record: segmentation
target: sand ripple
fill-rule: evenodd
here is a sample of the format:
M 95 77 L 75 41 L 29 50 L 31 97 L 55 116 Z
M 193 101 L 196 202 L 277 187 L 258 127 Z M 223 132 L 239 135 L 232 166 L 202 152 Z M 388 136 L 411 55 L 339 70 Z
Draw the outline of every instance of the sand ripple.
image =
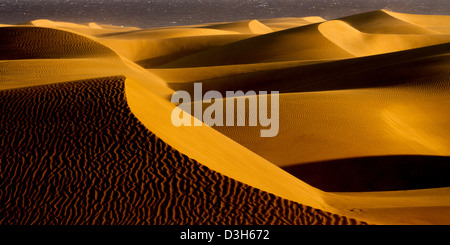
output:
M 357 221 L 302 205 L 259 190 L 215 172 L 182 154 L 165 143 L 145 128 L 134 116 L 129 109 L 125 98 L 123 77 L 112 77 L 0 91 L 0 105 L 3 110 L 0 117 L 2 127 L 0 156 L 1 162 L 0 193 L 1 199 L 0 224 L 360 224 Z

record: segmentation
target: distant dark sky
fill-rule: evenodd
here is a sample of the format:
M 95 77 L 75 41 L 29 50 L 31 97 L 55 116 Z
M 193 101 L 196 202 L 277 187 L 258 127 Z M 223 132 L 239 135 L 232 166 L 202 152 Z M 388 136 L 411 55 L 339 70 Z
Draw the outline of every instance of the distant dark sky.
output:
M 450 0 L 381 0 L 377 1 L 365 0 L 248 0 L 244 1 L 238 0 L 0 0 L 0 23 L 18 23 L 38 19 L 49 19 L 57 21 L 67 21 L 80 23 L 91 22 L 120 25 L 146 27 L 192 24 L 253 19 L 284 17 L 320 16 L 326 19 L 331 19 L 349 15 L 383 8 L 399 12 L 423 14 L 433 14 L 450 15 Z

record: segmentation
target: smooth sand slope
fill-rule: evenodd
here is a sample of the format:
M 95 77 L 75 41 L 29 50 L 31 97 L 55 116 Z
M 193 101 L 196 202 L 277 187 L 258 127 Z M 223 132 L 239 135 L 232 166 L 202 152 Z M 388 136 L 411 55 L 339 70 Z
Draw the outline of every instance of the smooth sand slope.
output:
M 364 224 L 450 224 L 449 160 L 450 152 L 449 131 L 449 34 L 448 17 L 401 14 L 381 10 L 329 21 L 317 17 L 272 19 L 149 29 L 111 26 L 93 23 L 78 24 L 40 20 L 0 28 L 0 93 L 2 129 L 0 160 L 2 165 L 0 189 L 6 205 L 0 210 L 3 224 Z M 170 95 L 179 88 L 191 92 L 195 82 L 202 82 L 204 90 L 280 91 L 280 132 L 275 138 L 259 138 L 260 127 L 174 127 L 170 116 L 175 106 L 170 101 Z

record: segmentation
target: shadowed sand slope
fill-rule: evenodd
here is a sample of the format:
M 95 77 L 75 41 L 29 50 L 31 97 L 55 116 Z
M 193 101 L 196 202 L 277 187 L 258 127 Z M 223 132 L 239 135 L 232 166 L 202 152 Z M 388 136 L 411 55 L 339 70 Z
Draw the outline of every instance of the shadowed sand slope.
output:
M 446 187 L 450 187 L 450 157 L 434 156 L 388 156 L 353 158 L 349 158 L 319 162 L 301 164 L 285 167 L 284 169 L 311 185 L 328 192 L 355 192 L 378 191 L 408 190 Z
M 224 94 L 227 90 L 281 91 L 281 93 L 296 92 L 326 91 L 335 90 L 368 88 L 394 86 L 404 84 L 419 84 L 416 80 L 423 79 L 423 86 L 441 86 L 445 88 L 448 83 L 446 71 L 449 63 L 450 43 L 379 55 L 341 60 L 329 60 L 278 62 L 259 64 L 254 64 L 189 68 L 167 69 L 151 69 L 151 71 L 165 79 L 174 90 L 180 89 L 193 93 L 193 83 L 202 82 L 203 90 L 216 90 Z M 410 72 L 412 66 L 417 68 L 414 73 Z
M 175 150 L 146 129 L 133 115 L 127 105 L 124 89 L 124 78 L 114 77 L 1 91 L 0 96 L 1 113 L 0 118 L 2 129 L 0 133 L 1 145 L 0 156 L 2 168 L 0 186 L 2 205 L 0 209 L 0 223 L 5 224 L 290 224 L 358 224 L 354 220 L 331 214 L 274 196 L 231 179 L 209 169 Z

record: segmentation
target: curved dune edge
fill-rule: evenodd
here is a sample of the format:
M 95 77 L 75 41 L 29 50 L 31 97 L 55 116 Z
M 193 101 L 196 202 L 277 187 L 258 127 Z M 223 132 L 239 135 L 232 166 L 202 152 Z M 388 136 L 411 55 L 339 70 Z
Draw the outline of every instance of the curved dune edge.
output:
M 411 14 L 401 13 L 384 10 L 382 11 L 396 18 L 409 23 L 423 27 L 435 32 L 440 33 L 450 34 L 450 28 L 448 24 L 450 21 L 450 16 L 444 15 L 425 15 Z
M 234 22 L 219 24 L 214 24 L 205 26 L 202 28 L 208 28 L 222 30 L 233 31 L 238 32 L 244 34 L 266 34 L 272 32 L 272 29 L 257 20 L 252 20 L 248 21 L 244 21 Z
M 373 11 L 339 18 L 336 20 L 341 21 L 346 23 L 361 32 L 367 34 L 436 34 L 438 33 L 426 27 L 422 26 L 406 21 L 391 14 L 391 12 L 386 10 L 377 10 Z
M 167 68 L 181 68 L 190 67 L 213 66 L 234 65 L 239 64 L 262 63 L 286 61 L 311 60 L 316 59 L 327 59 L 350 58 L 354 56 L 343 49 L 321 34 L 319 29 L 320 23 L 303 26 L 257 36 L 200 52 L 174 61 L 166 64 L 160 67 Z
M 289 201 L 238 182 L 211 170 L 173 149 L 144 127 L 129 110 L 125 96 L 124 77 L 110 77 L 0 91 L 0 104 L 5 112 L 0 115 L 0 121 L 5 130 L 0 131 L 0 141 L 4 147 L 0 151 L 2 158 L 2 177 L 0 181 L 3 202 L 0 208 L 0 224 L 15 225 L 153 225 L 188 224 L 257 225 L 270 224 L 310 225 L 365 224 L 360 222 Z
M 127 79 L 125 85 L 125 89 L 128 103 L 134 115 L 149 129 L 174 148 L 212 169 L 225 175 L 244 183 L 259 189 L 270 192 L 287 199 L 296 201 L 319 209 L 323 208 L 319 191 L 280 169 L 276 166 L 220 133 L 204 124 L 200 127 L 174 127 L 171 121 L 171 114 L 175 106 L 171 103 L 157 96 L 141 82 Z
M 319 31 L 328 39 L 346 51 L 357 57 L 368 56 L 387 53 L 395 52 L 429 46 L 446 43 L 450 42 L 450 35 L 436 34 L 409 34 L 405 35 L 401 34 L 373 34 L 360 32 L 346 22 L 338 20 L 333 20 L 320 24 Z
M 259 20 L 261 23 L 270 28 L 274 31 L 279 31 L 306 25 L 317 23 L 326 21 L 326 20 L 318 16 L 312 16 L 308 17 L 289 17 L 285 18 L 267 19 Z
M 331 193 L 323 192 L 304 183 L 253 153 L 208 127 L 204 126 L 196 128 L 178 128 L 171 126 L 170 120 L 163 123 L 161 119 L 170 117 L 169 113 L 174 106 L 166 101 L 159 98 L 141 84 L 127 79 L 126 84 L 126 91 L 129 105 L 132 111 L 143 124 L 171 146 L 203 164 L 209 168 L 244 183 L 284 198 L 329 212 L 364 221 L 374 224 L 444 224 L 448 222 L 446 218 L 433 212 L 437 211 L 446 213 L 450 212 L 450 208 L 444 204 L 450 204 L 450 188 L 441 188 L 434 190 L 425 190 L 361 193 Z

